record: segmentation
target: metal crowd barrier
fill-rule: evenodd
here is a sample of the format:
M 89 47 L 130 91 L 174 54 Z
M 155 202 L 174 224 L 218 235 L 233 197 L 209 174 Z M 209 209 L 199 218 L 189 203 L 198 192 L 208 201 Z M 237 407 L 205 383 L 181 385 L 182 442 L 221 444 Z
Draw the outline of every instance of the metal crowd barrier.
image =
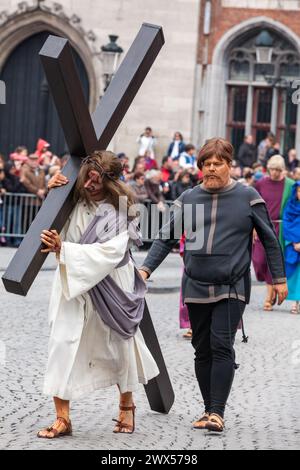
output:
M 25 235 L 29 227 L 33 221 L 41 205 L 40 199 L 35 194 L 22 194 L 6 193 L 0 196 L 0 244 L 8 243 L 18 245 Z M 157 205 L 148 200 L 141 205 L 141 211 L 140 224 L 143 240 L 147 242 L 152 242 L 155 238 L 159 230 L 168 219 L 169 215 L 169 209 L 174 201 L 165 201 L 166 210 L 163 212 L 158 209 Z
M 0 195 L 0 236 L 3 243 L 3 238 L 13 239 L 10 241 L 16 241 L 22 239 L 25 235 L 30 225 L 34 219 L 41 205 L 40 200 L 35 194 L 25 194 L 5 193 L 4 195 Z

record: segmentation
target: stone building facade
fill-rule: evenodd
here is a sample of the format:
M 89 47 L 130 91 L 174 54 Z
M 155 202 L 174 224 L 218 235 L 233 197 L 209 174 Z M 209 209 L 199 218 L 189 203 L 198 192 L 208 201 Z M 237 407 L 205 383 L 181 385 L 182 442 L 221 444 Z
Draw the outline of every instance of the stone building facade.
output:
M 84 67 L 88 81 L 90 111 L 94 109 L 97 101 L 103 92 L 102 62 L 100 52 L 101 46 L 108 43 L 108 34 L 115 34 L 119 36 L 118 42 L 125 54 L 143 22 L 163 25 L 166 43 L 133 103 L 111 144 L 111 148 L 117 152 L 125 151 L 133 158 L 137 153 L 137 138 L 146 126 L 151 126 L 158 139 L 157 154 L 162 157 L 174 131 L 181 130 L 187 142 L 191 139 L 192 121 L 192 107 L 194 92 L 194 82 L 199 14 L 199 0 L 59 0 L 55 1 L 47 0 L 0 0 L 0 76 L 17 47 L 33 35 L 38 35 L 45 31 L 69 38 Z M 22 60 L 19 59 L 20 66 L 13 72 L 20 74 L 24 73 Z M 8 100 L 6 111 L 11 114 L 10 104 Z M 34 112 L 34 109 L 24 110 L 24 114 Z M 7 146 L 14 144 L 12 136 Z M 7 82 L 7 90 L 11 86 Z M 5 118 L 3 113 L 0 120 Z
M 69 38 L 76 53 L 88 97 L 91 113 L 103 91 L 103 70 L 100 51 L 102 45 L 107 43 L 109 34 L 119 35 L 118 42 L 126 52 L 143 22 L 159 24 L 164 28 L 166 43 L 133 103 L 111 144 L 111 148 L 117 152 L 125 151 L 132 158 L 136 157 L 137 149 L 136 139 L 146 126 L 151 126 L 158 140 L 157 153 L 159 157 L 163 156 L 174 131 L 181 131 L 187 143 L 191 141 L 199 147 L 207 138 L 217 135 L 230 138 L 237 149 L 245 134 L 252 133 L 258 143 L 269 130 L 275 133 L 283 151 L 288 147 L 295 145 L 300 156 L 300 107 L 292 103 L 292 84 L 295 79 L 300 79 L 300 0 L 84 0 L 0 0 L 0 81 L 5 76 L 27 76 L 23 83 L 28 87 L 38 87 L 36 81 L 31 81 L 31 76 L 40 74 L 32 64 L 32 72 L 28 70 L 22 57 L 26 56 L 28 64 L 30 47 L 37 46 L 46 33 L 58 34 Z M 263 65 L 257 63 L 256 52 L 256 40 L 261 31 L 267 31 L 273 38 L 272 63 Z M 10 109 L 9 93 L 10 83 L 6 83 L 7 93 L 7 105 L 0 107 L 0 153 L 1 149 L 1 125 L 8 118 L 12 128 L 15 119 L 14 110 Z M 12 134 L 4 145 L 6 154 L 16 144 L 26 144 L 26 119 L 16 120 L 16 127 L 23 130 L 20 142 L 16 142 L 16 135 Z M 18 115 L 35 114 L 37 105 L 31 90 L 32 98 L 20 108 L 23 97 L 18 98 Z M 42 82 L 43 91 L 46 85 Z
M 295 80 L 300 78 L 300 1 L 292 0 L 213 0 L 204 2 L 200 14 L 196 77 L 195 110 L 193 122 L 193 137 L 196 143 L 200 144 L 208 137 L 219 135 L 227 137 L 238 147 L 245 134 L 253 134 L 257 143 L 270 131 L 274 133 L 281 145 L 282 152 L 295 144 L 300 157 L 300 107 L 293 103 L 292 96 L 295 91 L 292 87 L 296 85 Z M 273 38 L 272 64 L 258 64 L 256 54 L 256 39 L 263 30 Z

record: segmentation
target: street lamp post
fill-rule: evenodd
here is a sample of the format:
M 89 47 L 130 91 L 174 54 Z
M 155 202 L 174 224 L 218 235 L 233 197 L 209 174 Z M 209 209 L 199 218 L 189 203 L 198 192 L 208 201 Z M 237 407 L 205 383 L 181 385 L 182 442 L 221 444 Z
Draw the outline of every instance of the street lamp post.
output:
M 259 64 L 265 65 L 266 67 L 262 69 L 262 73 L 266 82 L 272 87 L 272 89 L 276 88 L 285 89 L 286 91 L 286 129 L 284 141 L 284 152 L 287 152 L 291 145 L 291 138 L 290 134 L 291 124 L 291 108 L 290 103 L 292 99 L 293 90 L 292 87 L 292 83 L 285 78 L 280 76 L 281 75 L 276 76 L 268 75 L 267 72 L 267 65 L 272 64 L 274 40 L 270 33 L 266 30 L 262 30 L 259 34 L 256 39 L 255 43 L 256 49 L 256 62 Z
M 255 41 L 256 51 L 256 60 L 258 64 L 272 64 L 273 48 L 274 40 L 270 33 L 266 30 L 264 30 L 260 32 Z
M 103 66 L 104 92 L 107 89 L 118 67 L 123 50 L 117 43 L 118 36 L 114 35 L 109 35 L 110 42 L 108 44 L 101 47 L 101 58 Z

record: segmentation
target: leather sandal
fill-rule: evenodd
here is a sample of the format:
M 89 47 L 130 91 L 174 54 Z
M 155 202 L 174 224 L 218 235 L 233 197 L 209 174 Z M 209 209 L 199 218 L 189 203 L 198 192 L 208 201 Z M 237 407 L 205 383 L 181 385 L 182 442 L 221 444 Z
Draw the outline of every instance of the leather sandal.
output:
M 115 419 L 111 420 L 117 423 L 114 430 L 113 431 L 114 433 L 118 433 L 133 434 L 133 433 L 135 429 L 135 413 L 136 407 L 134 404 L 131 406 L 119 406 L 119 410 L 122 411 L 132 411 L 133 417 L 133 425 L 130 425 L 119 420 Z
M 183 334 L 183 338 L 188 339 L 192 339 L 192 330 L 190 329 L 185 333 Z
M 211 414 L 210 415 L 208 421 L 206 425 L 206 429 L 216 432 L 223 432 L 225 426 L 224 421 L 218 414 L 214 413 L 213 413 Z
M 71 421 L 68 422 L 65 418 L 61 417 L 58 417 L 55 422 L 52 426 L 42 430 L 37 433 L 37 437 L 40 438 L 51 439 L 66 436 L 72 435 L 72 426 Z M 57 422 L 58 421 L 64 425 L 66 429 L 62 432 L 59 432 L 54 426 Z M 41 433 L 46 431 L 46 432 L 54 434 L 52 436 L 48 435 L 41 435 Z
M 204 415 L 198 420 L 193 423 L 193 429 L 198 429 L 202 430 L 206 429 L 206 426 L 209 419 L 209 413 L 204 413 Z

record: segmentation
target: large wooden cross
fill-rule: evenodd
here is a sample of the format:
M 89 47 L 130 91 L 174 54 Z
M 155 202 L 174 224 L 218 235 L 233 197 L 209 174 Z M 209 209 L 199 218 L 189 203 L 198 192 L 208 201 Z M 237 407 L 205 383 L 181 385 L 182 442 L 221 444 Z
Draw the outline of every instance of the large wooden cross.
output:
M 111 140 L 164 43 L 164 35 L 161 27 L 144 23 L 107 90 L 98 105 L 92 117 L 88 109 L 72 55 L 71 47 L 67 39 L 54 36 L 49 36 L 40 53 L 41 58 L 50 89 L 54 99 L 71 157 L 63 171 L 64 175 L 68 177 L 69 184 L 51 191 L 47 197 L 3 277 L 4 286 L 8 292 L 25 296 L 42 266 L 47 255 L 41 253 L 40 235 L 43 229 L 55 229 L 61 231 L 73 208 L 72 196 L 82 159 L 96 149 L 105 149 Z M 174 394 L 150 315 L 146 304 L 141 329 L 147 345 L 159 367 L 160 375 L 149 383 L 145 388 L 151 409 L 158 412 L 168 413 L 174 401 Z

